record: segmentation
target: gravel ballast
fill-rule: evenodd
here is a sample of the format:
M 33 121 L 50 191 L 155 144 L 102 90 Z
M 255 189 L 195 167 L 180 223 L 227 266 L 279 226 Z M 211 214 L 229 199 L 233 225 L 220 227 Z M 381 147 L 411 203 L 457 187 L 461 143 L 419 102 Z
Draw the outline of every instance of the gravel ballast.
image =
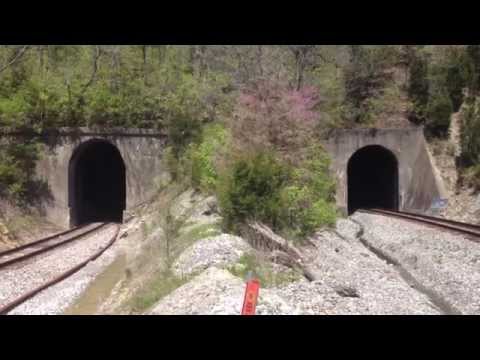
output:
M 257 310 L 258 315 L 278 314 L 289 315 L 295 314 L 318 315 L 387 314 L 442 314 L 441 310 L 430 301 L 429 297 L 411 286 L 401 275 L 396 267 L 381 259 L 361 243 L 359 236 L 361 227 L 352 221 L 340 219 L 337 223 L 337 228 L 333 231 L 322 231 L 311 239 L 311 245 L 302 247 L 301 252 L 317 280 L 310 282 L 304 279 L 280 286 L 266 289 L 261 287 Z M 227 271 L 216 267 L 224 264 L 222 257 L 215 260 L 215 256 L 220 252 L 221 246 L 225 244 L 227 254 L 234 254 L 235 246 L 228 245 L 228 238 L 223 239 L 220 235 L 218 243 L 208 239 L 200 241 L 181 255 L 177 264 L 182 263 L 185 269 L 205 269 L 202 273 L 161 300 L 152 308 L 149 314 L 240 314 L 245 288 L 245 282 Z M 246 242 L 238 237 L 238 245 Z
M 199 275 L 186 284 L 176 290 L 157 303 L 150 313 L 152 315 L 240 315 L 242 308 L 244 298 L 245 284 L 240 278 L 234 276 L 226 270 L 214 267 L 210 267 Z M 272 290 L 268 289 L 260 289 L 258 303 L 256 314 L 265 315 L 298 314 L 298 311 Z
M 180 277 L 200 272 L 212 266 L 221 267 L 226 267 L 235 264 L 243 255 L 252 251 L 252 249 L 246 241 L 239 237 L 227 234 L 222 234 L 217 236 L 205 238 L 197 242 L 185 250 L 173 264 L 173 268 L 174 274 Z
M 25 293 L 30 291 L 70 269 L 88 258 L 108 244 L 117 229 L 114 225 L 108 227 L 56 249 L 52 252 L 39 255 L 22 266 L 18 264 L 13 267 L 9 267 L 0 271 L 1 280 L 0 285 L 0 305 L 4 305 Z M 88 276 L 83 278 L 80 276 L 87 274 L 89 269 L 93 268 L 93 263 L 89 263 L 86 267 L 67 279 L 40 293 L 10 312 L 10 314 L 35 314 L 60 313 L 64 307 L 68 306 L 68 300 L 72 301 L 72 295 L 78 295 L 88 282 Z M 65 287 L 64 282 L 76 280 L 77 289 Z
M 459 235 L 400 219 L 396 219 L 385 216 L 368 214 L 359 212 L 352 217 L 363 225 L 365 233 L 363 237 L 369 244 L 395 260 L 421 283 L 449 306 L 454 313 L 471 314 L 480 314 L 480 252 L 480 245 Z
M 410 286 L 400 274 L 394 266 L 379 258 L 361 243 L 358 237 L 360 233 L 360 227 L 351 221 L 340 219 L 335 232 L 327 231 L 321 232 L 311 239 L 314 246 L 302 249 L 307 260 L 307 264 L 318 280 L 312 283 L 292 284 L 283 289 L 284 296 L 297 304 L 307 313 L 328 314 L 439 314 L 440 310 L 436 308 L 429 298 Z

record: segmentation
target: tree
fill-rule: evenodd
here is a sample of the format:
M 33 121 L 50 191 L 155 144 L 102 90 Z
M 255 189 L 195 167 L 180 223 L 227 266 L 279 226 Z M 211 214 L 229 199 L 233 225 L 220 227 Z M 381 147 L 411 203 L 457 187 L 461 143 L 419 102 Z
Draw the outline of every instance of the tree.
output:
M 480 45 L 467 45 L 466 51 L 471 62 L 472 71 L 471 72 L 471 77 L 470 88 L 474 93 L 478 93 L 480 90 Z
M 428 102 L 429 92 L 428 70 L 428 66 L 427 61 L 423 58 L 418 55 L 412 58 L 410 65 L 409 84 L 408 89 L 408 93 L 409 97 L 415 105 L 417 110 L 417 114 L 421 114 Z
M 369 100 L 381 95 L 387 81 L 391 79 L 391 75 L 386 70 L 392 65 L 389 58 L 385 56 L 385 48 L 370 48 L 359 45 L 350 45 L 350 61 L 345 70 L 345 106 L 346 110 L 345 115 L 349 123 L 362 123 L 368 120 L 370 109 Z
M 429 99 L 426 111 L 426 121 L 425 128 L 427 132 L 427 135 L 438 137 L 446 137 L 448 134 L 453 108 L 452 102 L 445 87 L 439 86 L 433 89 L 433 91 Z
M 290 45 L 288 46 L 294 57 L 295 69 L 295 88 L 298 92 L 304 83 L 304 77 L 307 67 L 312 66 L 313 58 L 313 54 L 316 48 L 316 45 Z
M 478 101 L 472 100 L 465 108 L 462 114 L 461 141 L 461 157 L 462 165 L 467 167 L 478 164 L 480 163 L 480 114 Z
M 245 148 L 268 149 L 275 149 L 286 156 L 295 154 L 314 135 L 320 120 L 320 116 L 316 108 L 321 99 L 317 90 L 311 87 L 304 87 L 299 90 L 292 90 L 286 85 L 264 81 L 259 81 L 253 86 L 243 90 L 239 96 L 234 112 L 234 118 L 231 122 L 233 136 L 237 141 L 237 145 Z

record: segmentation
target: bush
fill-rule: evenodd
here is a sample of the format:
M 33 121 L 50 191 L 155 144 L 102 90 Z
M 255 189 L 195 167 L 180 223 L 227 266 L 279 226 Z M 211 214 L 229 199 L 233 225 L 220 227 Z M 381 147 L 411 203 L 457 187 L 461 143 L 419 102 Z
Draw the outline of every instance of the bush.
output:
M 282 205 L 284 213 L 283 219 L 283 227 L 287 229 L 293 237 L 302 237 L 307 235 L 322 226 L 329 226 L 335 224 L 336 214 L 336 209 L 334 196 L 335 192 L 335 183 L 331 178 L 329 172 L 330 161 L 327 155 L 321 146 L 315 145 L 309 147 L 305 158 L 293 172 L 289 185 L 282 189 Z
M 278 231 L 294 238 L 307 236 L 320 227 L 334 225 L 336 217 L 336 209 L 334 200 L 335 186 L 329 175 L 329 161 L 327 155 L 320 146 L 310 146 L 308 150 L 306 156 L 296 168 L 278 160 L 273 155 L 264 152 L 241 157 L 233 164 L 231 169 L 222 179 L 218 188 L 218 195 L 223 216 L 227 228 L 235 228 L 235 225 L 250 220 L 257 220 L 272 226 L 274 230 Z
M 409 97 L 416 105 L 421 107 L 426 105 L 428 101 L 429 92 L 428 71 L 428 66 L 427 61 L 419 56 L 416 56 L 413 61 L 409 69 L 409 80 L 408 93 Z
M 281 163 L 270 153 L 263 152 L 252 155 L 243 156 L 233 163 L 230 172 L 223 174 L 222 182 L 219 186 L 219 192 L 218 196 L 225 224 L 230 229 L 234 228 L 236 224 L 241 223 L 248 219 L 258 220 L 266 223 L 275 228 L 280 225 L 280 196 L 282 188 L 289 178 L 289 169 Z
M 27 198 L 35 189 L 35 183 L 33 178 L 35 163 L 38 157 L 38 144 L 32 140 L 28 140 L 22 143 L 3 143 L 0 149 L 0 195 L 16 202 L 20 204 L 24 202 Z
M 469 167 L 480 163 L 480 111 L 478 103 L 478 100 L 473 98 L 468 101 L 462 113 L 461 142 L 461 158 L 462 166 Z
M 229 135 L 223 125 L 219 124 L 210 124 L 203 129 L 202 134 L 202 141 L 198 144 L 193 144 L 190 148 L 188 156 L 190 159 L 192 167 L 192 185 L 205 191 L 210 192 L 215 190 L 218 177 L 218 162 L 224 154 L 230 140 Z
M 466 185 L 470 187 L 477 193 L 480 189 L 480 165 L 475 165 L 462 170 L 462 182 Z
M 444 138 L 447 137 L 451 119 L 451 115 L 453 112 L 453 107 L 452 102 L 445 88 L 438 88 L 434 92 L 430 97 L 426 112 L 426 121 L 425 128 L 428 134 L 426 135 Z
M 186 150 L 189 144 L 199 139 L 201 134 L 202 124 L 196 120 L 183 115 L 181 115 L 177 118 L 171 119 L 167 125 L 168 138 L 172 149 L 173 155 L 176 159 L 180 159 L 180 158 Z

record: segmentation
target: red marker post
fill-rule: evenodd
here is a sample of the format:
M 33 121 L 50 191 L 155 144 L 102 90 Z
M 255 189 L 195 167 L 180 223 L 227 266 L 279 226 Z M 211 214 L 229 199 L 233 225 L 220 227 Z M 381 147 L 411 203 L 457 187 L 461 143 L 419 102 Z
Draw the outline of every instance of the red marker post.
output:
M 255 315 L 258 296 L 259 293 L 260 283 L 257 279 L 252 279 L 250 275 L 248 282 L 247 280 L 245 295 L 244 302 L 242 310 L 242 315 Z

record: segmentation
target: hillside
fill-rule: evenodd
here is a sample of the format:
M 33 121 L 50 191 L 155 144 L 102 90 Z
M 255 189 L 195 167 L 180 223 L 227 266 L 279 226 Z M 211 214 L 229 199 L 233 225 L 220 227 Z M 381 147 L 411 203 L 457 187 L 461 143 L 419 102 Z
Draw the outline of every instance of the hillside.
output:
M 434 155 L 438 144 L 446 144 L 450 128 L 456 129 L 457 160 L 437 158 L 451 194 L 473 192 L 478 178 L 478 147 L 473 133 L 480 127 L 476 100 L 480 63 L 477 46 L 361 46 L 357 45 L 219 46 L 148 46 L 34 46 L 2 46 L 0 49 L 0 118 L 1 129 L 40 132 L 67 126 L 159 128 L 169 137 L 169 169 L 175 178 L 207 193 L 215 193 L 221 201 L 227 221 L 232 226 L 240 220 L 232 198 L 228 199 L 228 175 L 243 163 L 255 167 L 254 158 L 274 157 L 280 166 L 269 174 L 261 174 L 269 184 L 268 177 L 288 173 L 297 167 L 304 168 L 311 180 L 290 180 L 271 189 L 271 195 L 279 195 L 269 209 L 244 209 L 240 212 L 262 212 L 263 219 L 278 229 L 301 237 L 318 225 L 332 223 L 329 206 L 334 190 L 323 172 L 329 161 L 320 150 L 309 146 L 320 142 L 332 129 L 361 127 L 392 128 L 423 126 Z M 42 213 L 35 202 L 43 185 L 34 178 L 34 167 L 44 148 L 41 138 L 33 138 L 22 145 L 3 141 L 0 150 L 0 196 L 12 206 L 23 208 L 19 212 Z M 273 208 L 296 207 L 294 218 L 288 220 Z M 469 118 L 457 113 L 455 125 L 450 127 L 451 114 L 458 112 L 463 103 Z M 315 212 L 322 220 L 305 227 L 302 223 Z M 300 211 L 308 197 L 308 213 Z M 452 198 L 452 207 L 466 202 Z M 311 193 L 299 198 L 299 188 Z M 321 163 L 312 163 L 312 156 L 323 159 Z M 312 176 L 320 176 L 324 180 L 315 183 Z M 249 155 L 242 160 L 235 154 Z
M 96 261 L 15 309 L 16 313 L 117 314 L 237 314 L 240 307 L 244 282 L 253 272 L 263 283 L 259 314 L 437 314 L 478 313 L 478 249 L 465 239 L 419 226 L 405 227 L 403 222 L 358 212 L 343 217 L 338 205 L 339 179 L 345 180 L 353 150 L 345 151 L 341 177 L 332 170 L 332 159 L 324 144 L 337 129 L 403 129 L 415 127 L 419 152 L 400 162 L 387 147 L 402 152 L 402 144 L 379 146 L 377 135 L 366 145 L 353 136 L 350 143 L 373 148 L 372 155 L 358 162 L 356 174 L 370 172 L 369 187 L 357 186 L 360 199 L 374 195 L 391 199 L 387 208 L 398 207 L 398 198 L 407 191 L 424 196 L 427 207 L 433 196 L 429 155 L 445 186 L 446 207 L 429 211 L 450 219 L 480 224 L 480 45 L 253 45 L 249 46 L 217 45 L 110 45 L 68 46 L 48 45 L 0 46 L 0 252 L 62 230 L 45 220 L 45 202 L 57 202 L 56 214 L 72 226 L 99 221 L 96 217 L 115 211 L 120 236 L 115 244 Z M 47 274 L 50 268 L 68 268 L 67 260 L 97 247 L 94 236 L 60 249 L 66 257 L 49 255 L 25 273 L 13 269 L 0 285 L 5 294 L 17 288 L 15 276 L 22 276 L 22 285 L 32 282 L 37 269 Z M 46 135 L 67 127 L 71 129 L 152 129 L 163 139 L 147 150 L 147 142 L 134 142 L 128 133 L 121 142 L 114 143 L 115 135 L 56 138 L 65 148 L 51 146 Z M 49 150 L 53 154 L 45 171 L 58 181 L 56 198 L 48 198 L 49 183 L 38 176 L 38 166 Z M 148 182 L 149 200 L 133 207 L 125 206 Z M 417 181 L 399 191 L 399 171 Z M 365 165 L 369 159 L 384 159 L 383 166 Z M 153 172 L 161 168 L 167 175 L 159 181 Z M 361 201 L 356 209 L 372 207 Z M 421 128 L 429 145 L 427 155 Z M 21 142 L 9 132 L 22 134 Z M 382 192 L 380 181 L 389 184 Z M 142 153 L 126 159 L 125 154 Z M 158 160 L 158 169 L 149 159 Z M 401 131 L 397 138 L 406 141 Z

